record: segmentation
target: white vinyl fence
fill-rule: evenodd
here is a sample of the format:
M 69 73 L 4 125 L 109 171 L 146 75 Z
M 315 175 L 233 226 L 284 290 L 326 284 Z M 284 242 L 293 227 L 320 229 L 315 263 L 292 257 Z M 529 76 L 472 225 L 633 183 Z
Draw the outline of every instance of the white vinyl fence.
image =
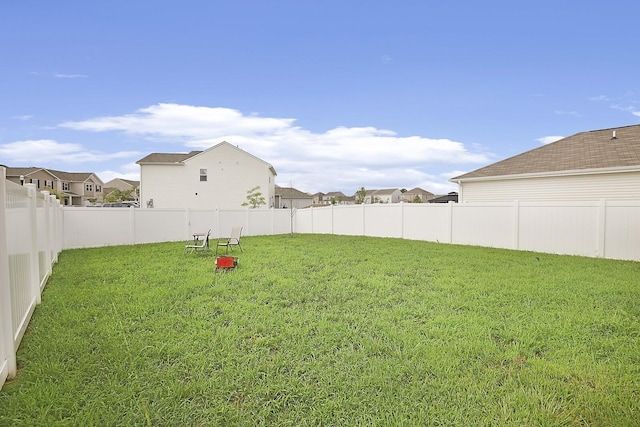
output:
M 46 192 L 38 192 L 34 184 L 22 186 L 6 181 L 4 168 L 0 166 L 0 230 L 2 234 L 0 241 L 0 388 L 6 379 L 14 377 L 17 371 L 16 358 L 16 351 L 37 304 L 39 304 L 42 291 L 52 271 L 52 264 L 56 262 L 62 247 L 62 209 L 55 197 Z
M 284 234 L 291 232 L 290 213 L 285 209 L 253 209 L 243 208 L 234 210 L 202 209 L 192 209 L 188 208 L 176 209 L 163 208 L 143 209 L 130 207 L 122 208 L 82 207 L 63 207 L 64 227 L 63 248 L 68 249 L 164 242 L 188 241 L 195 232 L 207 232 L 210 228 L 212 238 L 228 237 L 233 226 L 243 226 L 242 236 Z
M 358 235 L 399 238 L 466 245 L 472 245 L 550 253 L 640 261 L 640 201 L 601 201 L 577 202 L 529 202 L 458 204 L 386 204 L 335 206 L 298 210 L 295 219 L 295 233 Z

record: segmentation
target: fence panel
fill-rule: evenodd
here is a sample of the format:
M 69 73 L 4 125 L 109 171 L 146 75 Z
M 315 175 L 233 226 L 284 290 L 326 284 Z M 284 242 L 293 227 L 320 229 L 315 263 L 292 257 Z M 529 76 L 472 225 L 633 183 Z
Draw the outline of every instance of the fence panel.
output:
M 132 224 L 133 240 L 135 244 L 153 243 L 179 241 L 188 241 L 194 232 L 206 231 L 213 226 L 215 219 L 212 211 L 209 219 L 200 212 L 188 211 L 184 209 L 152 209 L 124 208 L 128 210 L 128 221 Z M 204 221 L 205 217 L 208 221 Z
M 604 231 L 605 235 L 603 256 L 607 258 L 622 259 L 631 259 L 640 260 L 640 202 L 621 202 L 607 202 L 605 213 L 604 226 Z
M 532 202 L 520 202 L 518 238 L 520 249 L 546 253 L 577 255 L 594 257 L 598 256 L 599 207 L 599 202 L 536 203 Z
M 38 297 L 38 278 L 33 276 L 38 273 L 38 266 L 32 266 L 32 260 L 38 260 L 32 253 L 37 249 L 33 247 L 33 237 L 37 229 L 36 224 L 32 224 L 32 216 L 30 210 L 31 200 L 26 187 L 8 191 L 6 198 L 6 237 L 8 257 L 9 285 L 11 296 L 12 329 L 11 331 L 16 347 L 19 343 L 37 303 Z
M 515 235 L 516 231 L 514 222 L 515 214 L 514 203 L 502 204 L 472 204 L 466 205 L 452 204 L 452 243 L 459 244 L 514 249 Z
M 340 235 L 364 235 L 365 233 L 364 212 L 363 205 L 347 205 L 333 211 L 334 216 L 333 225 L 333 233 Z
M 403 204 L 395 203 L 397 204 L 387 204 L 367 205 L 376 207 L 374 209 L 366 208 L 364 218 L 365 224 L 364 226 L 366 235 L 376 237 L 393 237 L 400 238 L 403 234 L 402 212 Z
M 50 209 L 49 205 L 48 194 L 46 197 L 41 194 L 37 194 L 36 221 L 36 234 L 35 238 L 37 247 L 38 269 L 38 281 L 41 293 L 51 273 L 51 255 L 50 251 L 49 214 Z
M 274 209 L 273 211 L 274 213 L 272 225 L 272 230 L 273 234 L 287 234 L 292 233 L 295 229 L 295 225 L 296 217 L 301 210 L 295 209 Z
M 333 213 L 334 207 L 332 205 L 327 207 L 311 208 L 312 220 L 311 228 L 310 233 L 323 234 L 333 234 Z
M 51 263 L 58 257 L 52 255 L 53 248 L 61 247 L 61 243 L 51 241 L 50 236 L 56 237 L 51 228 L 51 218 L 62 218 L 54 215 L 59 212 L 60 204 L 53 201 L 48 192 L 38 193 L 34 184 L 19 185 L 6 181 L 6 169 L 0 166 L 0 228 L 2 232 L 0 240 L 0 389 L 7 379 L 16 375 L 17 369 L 15 354 L 37 304 L 40 303 L 40 295 L 51 271 Z
M 451 238 L 450 232 L 451 224 L 450 225 L 451 207 L 447 204 L 405 204 L 403 212 L 403 238 L 415 240 L 449 243 Z
M 13 338 L 13 332 L 12 299 L 10 285 L 10 281 L 8 257 L 8 248 L 6 234 L 8 227 L 8 222 L 6 217 L 6 213 L 8 201 L 8 194 L 6 188 L 7 183 L 6 178 L 6 171 L 4 167 L 0 167 L 0 234 L 3 238 L 0 238 L 0 389 L 8 377 L 14 377 L 17 371 L 15 350 L 16 348 Z
M 134 240 L 131 231 L 130 208 L 72 207 L 65 207 L 63 213 L 64 249 L 133 244 Z

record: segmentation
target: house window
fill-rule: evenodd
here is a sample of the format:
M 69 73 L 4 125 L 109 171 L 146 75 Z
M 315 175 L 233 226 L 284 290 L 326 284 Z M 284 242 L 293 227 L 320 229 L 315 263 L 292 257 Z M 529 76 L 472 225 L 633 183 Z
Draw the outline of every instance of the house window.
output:
M 45 187 L 47 187 L 53 189 L 53 181 L 49 180 L 45 180 Z
M 63 182 L 62 185 L 62 191 L 69 191 L 69 183 L 67 182 Z
M 36 188 L 40 188 L 40 186 L 39 179 L 30 179 L 30 183 L 36 184 Z
M 200 169 L 200 181 L 203 182 L 207 181 L 207 169 Z
M 97 185 L 96 183 L 96 192 L 100 192 L 101 190 L 101 189 L 100 185 Z
M 92 192 L 93 190 L 93 185 L 92 183 L 89 183 L 85 184 L 85 191 L 88 192 Z

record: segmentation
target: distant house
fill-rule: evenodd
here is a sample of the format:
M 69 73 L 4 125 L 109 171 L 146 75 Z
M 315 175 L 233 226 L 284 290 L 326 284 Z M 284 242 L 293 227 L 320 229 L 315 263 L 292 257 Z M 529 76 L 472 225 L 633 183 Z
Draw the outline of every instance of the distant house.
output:
M 98 176 L 90 172 L 67 172 L 44 168 L 34 167 L 6 167 L 6 175 L 8 180 L 18 184 L 34 184 L 39 191 L 46 190 L 53 190 L 54 193 L 58 193 L 61 199 L 61 204 L 71 206 L 82 206 L 93 205 L 102 201 L 104 184 Z
M 365 198 L 364 203 L 368 204 L 375 203 L 399 203 L 402 194 L 399 189 L 379 189 L 377 190 L 367 190 Z
M 318 192 L 312 195 L 313 201 L 313 205 L 316 205 L 323 204 L 323 201 L 325 194 L 321 192 Z
M 330 192 L 326 193 L 323 199 L 325 204 L 344 204 L 345 201 L 348 197 L 343 193 L 339 191 L 333 191 L 335 192 Z
M 436 196 L 430 192 L 417 187 L 401 193 L 400 201 L 411 203 L 425 203 Z
M 332 191 L 334 192 L 322 193 L 321 192 L 313 194 L 313 205 L 331 205 L 346 204 L 350 204 L 350 197 L 339 191 Z
M 107 197 L 116 189 L 120 191 L 126 191 L 133 190 L 131 194 L 131 200 L 139 201 L 139 193 L 140 181 L 130 180 L 125 179 L 121 178 L 115 178 L 105 183 L 103 189 L 104 197 Z
M 267 208 L 275 206 L 275 182 L 276 172 L 271 164 L 227 142 L 222 142 L 204 151 L 194 151 L 187 153 L 152 153 L 136 162 L 141 166 L 140 200 L 141 207 L 169 208 L 184 207 L 207 209 L 216 208 L 228 209 L 239 208 L 247 201 L 247 192 L 257 186 L 265 199 Z
M 276 199 L 275 204 L 275 208 L 305 208 L 311 206 L 313 203 L 313 197 L 311 194 L 303 192 L 291 187 L 281 187 L 277 185 L 275 187 L 275 195 Z
M 582 132 L 574 135 L 479 169 L 450 179 L 459 185 L 460 201 L 464 203 L 492 201 L 549 201 L 610 199 L 621 200 L 640 200 L 640 124 L 622 127 Z
M 434 197 L 428 200 L 428 203 L 446 203 L 453 202 L 457 203 L 458 201 L 459 196 L 457 192 L 450 192 L 449 194 L 443 195 L 434 196 Z

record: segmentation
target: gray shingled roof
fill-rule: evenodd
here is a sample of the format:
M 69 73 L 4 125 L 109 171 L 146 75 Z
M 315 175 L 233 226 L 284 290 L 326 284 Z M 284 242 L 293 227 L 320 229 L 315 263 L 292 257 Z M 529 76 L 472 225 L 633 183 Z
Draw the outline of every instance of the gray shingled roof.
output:
M 137 161 L 136 163 L 140 164 L 145 163 L 179 163 L 202 152 L 203 151 L 192 151 L 188 153 L 152 153 Z
M 91 172 L 68 172 L 36 167 L 7 167 L 7 176 L 17 176 L 21 175 L 28 176 L 33 173 L 40 171 L 46 171 L 53 175 L 54 177 L 64 181 L 83 182 L 90 178 L 92 175 L 95 176 L 95 174 Z
M 293 198 L 303 199 L 312 198 L 312 195 L 308 193 L 305 193 L 292 187 L 283 187 L 276 185 L 275 190 L 276 194 L 280 195 L 286 199 L 295 199 Z
M 452 178 L 451 181 L 499 176 L 585 170 L 631 167 L 637 166 L 640 170 L 640 124 L 622 127 L 582 132 L 547 145 L 540 147 L 465 174 Z

